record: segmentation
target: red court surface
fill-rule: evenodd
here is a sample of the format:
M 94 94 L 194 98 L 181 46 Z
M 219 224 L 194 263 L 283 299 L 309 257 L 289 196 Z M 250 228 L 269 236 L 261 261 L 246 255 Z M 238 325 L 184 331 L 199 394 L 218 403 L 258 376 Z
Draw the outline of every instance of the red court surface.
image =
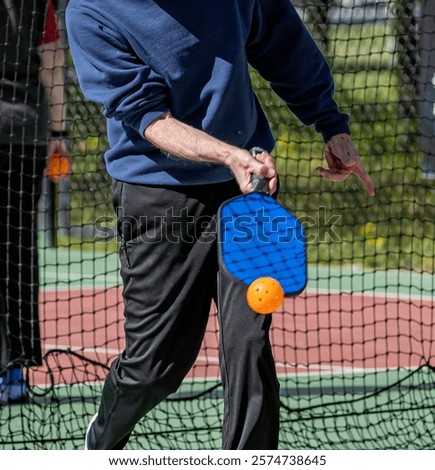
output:
M 355 372 L 366 370 L 413 368 L 423 364 L 435 364 L 435 309 L 432 301 L 368 294 L 331 294 L 307 292 L 293 299 L 286 299 L 283 309 L 273 314 L 272 339 L 278 374 L 315 373 L 330 373 L 347 370 Z M 53 384 L 63 384 L 103 380 L 107 370 L 102 366 L 96 365 L 91 361 L 108 365 L 123 348 L 123 318 L 121 289 L 117 287 L 96 290 L 90 289 L 42 291 L 40 302 L 40 317 L 43 352 L 68 349 L 86 358 L 62 353 L 50 353 L 42 368 L 31 370 L 31 384 L 48 385 L 47 367 L 51 368 Z M 218 357 L 218 329 L 214 307 L 198 359 L 188 377 L 200 380 L 219 378 Z

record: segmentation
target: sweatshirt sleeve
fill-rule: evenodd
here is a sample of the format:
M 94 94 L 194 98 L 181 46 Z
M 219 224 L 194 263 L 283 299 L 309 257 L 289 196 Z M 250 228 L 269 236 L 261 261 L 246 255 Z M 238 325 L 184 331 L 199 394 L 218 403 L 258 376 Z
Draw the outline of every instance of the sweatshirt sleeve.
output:
M 309 125 L 314 124 L 317 132 L 321 133 L 325 142 L 335 135 L 341 133 L 350 133 L 348 116 L 340 112 L 334 98 L 334 85 L 332 75 L 328 64 L 303 23 L 294 7 L 289 0 L 256 0 L 250 32 L 247 43 L 247 52 L 249 62 L 269 83 L 278 96 L 284 100 L 290 109 L 302 123 Z
M 148 125 L 161 115 L 168 111 L 167 105 L 166 84 L 163 78 L 148 66 L 138 59 L 131 47 L 125 39 L 110 22 L 97 16 L 90 8 L 79 9 L 75 8 L 68 8 L 66 14 L 66 21 L 69 43 L 80 86 L 86 98 L 103 105 L 105 117 L 117 119 L 136 130 L 142 137 Z

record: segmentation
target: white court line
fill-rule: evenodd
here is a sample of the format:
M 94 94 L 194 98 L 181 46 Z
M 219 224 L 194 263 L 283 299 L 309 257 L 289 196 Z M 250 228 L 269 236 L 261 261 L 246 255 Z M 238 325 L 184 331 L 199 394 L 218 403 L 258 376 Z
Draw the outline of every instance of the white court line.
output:
M 347 291 L 335 289 L 318 289 L 314 288 L 312 289 L 307 289 L 303 291 L 310 295 L 333 295 L 354 296 L 373 297 L 382 299 L 395 300 L 407 300 L 411 301 L 413 300 L 430 301 L 434 301 L 434 295 L 425 295 L 408 294 L 397 292 L 392 293 L 372 291 Z
M 45 351 L 58 349 L 58 350 L 78 352 L 86 352 L 98 354 L 114 355 L 118 355 L 123 351 L 116 348 L 103 348 L 99 347 L 93 348 L 87 347 L 83 348 L 75 346 L 71 346 L 61 345 L 49 343 L 43 343 L 42 347 Z M 219 358 L 214 356 L 209 356 L 199 355 L 196 360 L 197 361 L 209 363 L 219 363 Z
M 276 374 L 281 378 L 292 376 L 325 375 L 344 374 L 373 373 L 399 370 L 395 367 L 391 368 L 387 367 L 371 368 L 353 367 L 330 364 L 310 364 L 307 366 L 304 365 L 290 364 L 277 361 L 276 364 L 277 369 L 285 369 L 290 368 L 292 371 Z M 119 355 L 123 350 L 112 348 L 88 348 L 70 347 L 63 345 L 45 343 L 42 345 L 45 350 L 58 349 L 66 351 L 70 350 L 74 352 L 87 352 L 96 354 L 99 353 L 109 355 Z M 219 364 L 219 358 L 215 356 L 198 355 L 196 362 L 201 362 Z M 220 377 L 205 377 L 200 379 L 188 379 L 192 381 L 213 380 Z M 417 365 L 404 368 L 399 369 L 404 370 L 412 371 L 418 369 Z
M 349 291 L 334 289 L 308 288 L 299 296 L 303 298 L 304 294 L 311 296 L 316 295 L 340 295 L 344 297 L 349 296 L 373 297 L 379 299 L 414 301 L 434 301 L 434 296 L 427 294 L 411 294 L 395 292 L 361 291 Z M 41 282 L 42 288 L 46 292 L 59 291 L 72 291 L 76 289 L 81 291 L 104 287 L 108 288 L 113 287 L 122 287 L 120 277 L 113 275 L 109 275 L 101 274 L 90 276 L 78 274 L 72 274 L 67 277 L 54 275 L 50 276 L 46 276 L 57 280 L 58 283 L 66 283 L 80 281 L 93 280 L 99 283 L 95 286 L 84 285 L 86 286 L 72 286 L 67 288 L 62 286 L 43 286 L 44 282 Z
M 46 350 L 55 350 L 57 349 L 65 351 L 81 352 L 85 352 L 97 354 L 118 355 L 123 351 L 116 348 L 102 348 L 98 347 L 94 348 L 87 347 L 83 348 L 77 346 L 57 345 L 58 344 L 43 343 L 42 348 Z
M 59 282 L 65 283 L 70 281 L 91 280 L 95 280 L 98 278 L 103 278 L 104 281 L 109 282 L 114 282 L 118 283 L 122 281 L 119 275 L 111 275 L 104 273 L 96 274 L 92 275 L 80 274 L 69 273 L 66 275 L 60 274 L 55 271 L 43 271 L 41 277 L 43 281 L 46 278 L 55 279 Z
M 412 371 L 417 370 L 420 366 L 396 367 L 383 367 L 373 368 L 355 367 L 327 364 L 311 364 L 307 366 L 303 365 L 287 364 L 288 363 L 277 362 L 276 364 L 277 368 L 291 368 L 293 371 L 278 374 L 279 377 L 298 376 L 321 375 L 347 374 L 351 375 L 355 374 L 370 373 L 384 372 L 401 370 Z

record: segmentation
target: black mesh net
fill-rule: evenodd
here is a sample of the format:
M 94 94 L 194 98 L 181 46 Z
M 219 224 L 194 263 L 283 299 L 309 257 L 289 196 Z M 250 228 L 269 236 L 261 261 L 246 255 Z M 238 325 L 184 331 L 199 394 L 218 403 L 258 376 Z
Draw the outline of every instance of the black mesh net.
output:
M 273 314 L 272 339 L 281 388 L 281 448 L 366 449 L 433 448 L 435 392 L 434 292 L 435 172 L 435 2 L 428 0 L 297 0 L 293 1 L 332 67 L 336 86 L 336 98 L 343 111 L 350 114 L 353 139 L 376 186 L 376 198 L 370 198 L 355 178 L 333 185 L 316 174 L 315 168 L 323 164 L 323 143 L 314 130 L 299 123 L 254 70 L 251 78 L 278 140 L 274 152 L 281 181 L 280 201 L 303 221 L 308 235 L 308 287 L 299 297 L 286 300 L 281 311 Z M 31 387 L 29 401 L 21 404 L 0 404 L 0 449 L 81 449 L 87 424 L 97 408 L 103 381 L 109 365 L 123 347 L 123 318 L 114 215 L 111 204 L 110 183 L 102 157 L 107 144 L 101 110 L 81 97 L 71 59 L 67 54 L 67 96 L 70 137 L 69 146 L 74 170 L 69 178 L 56 184 L 45 180 L 39 207 L 39 321 L 43 353 L 42 366 L 23 369 Z M 128 449 L 220 449 L 223 400 L 218 364 L 216 312 L 213 308 L 199 358 L 179 390 L 147 415 L 135 428 Z M 65 1 L 57 4 L 61 25 Z M 2 241 L 4 250 L 20 240 Z

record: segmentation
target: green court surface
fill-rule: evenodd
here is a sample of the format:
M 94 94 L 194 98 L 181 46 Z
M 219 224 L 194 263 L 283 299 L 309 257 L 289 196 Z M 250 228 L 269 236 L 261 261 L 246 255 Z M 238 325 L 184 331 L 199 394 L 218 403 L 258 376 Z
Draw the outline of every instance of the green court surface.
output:
M 355 292 L 380 294 L 432 299 L 435 288 L 435 277 L 432 273 L 395 270 L 363 269 L 356 266 L 319 266 L 309 266 L 308 273 L 309 282 L 306 289 L 310 290 L 347 293 Z M 108 254 L 103 251 L 92 251 L 68 249 L 49 249 L 45 248 L 40 255 L 44 267 L 41 271 L 42 285 L 46 288 L 107 287 L 119 285 L 120 281 L 118 273 L 118 254 L 114 252 Z
M 281 416 L 281 449 L 289 449 L 287 442 L 293 442 L 292 449 L 380 449 L 390 448 L 410 449 L 426 447 L 430 449 L 434 442 L 430 431 L 435 425 L 435 415 L 433 411 L 435 400 L 435 387 L 431 371 L 423 369 L 419 371 L 381 371 L 363 374 L 293 376 L 280 378 L 282 407 Z M 128 445 L 128 449 L 219 449 L 221 445 L 221 419 L 223 407 L 222 390 L 217 382 L 207 383 L 209 391 L 203 389 L 205 384 L 185 383 L 178 392 L 156 408 L 139 424 Z M 9 432 L 14 435 L 34 433 L 42 436 L 41 443 L 14 442 L 14 449 L 79 449 L 83 447 L 83 434 L 89 420 L 96 410 L 95 396 L 99 396 L 101 384 L 84 384 L 64 387 L 56 387 L 50 400 L 42 396 L 36 397 L 34 403 L 9 407 Z M 8 444 L 8 437 L 0 432 L 3 449 L 11 448 Z M 42 438 L 51 435 L 53 426 L 57 428 L 57 441 Z M 387 393 L 378 394 L 381 389 L 387 389 Z

